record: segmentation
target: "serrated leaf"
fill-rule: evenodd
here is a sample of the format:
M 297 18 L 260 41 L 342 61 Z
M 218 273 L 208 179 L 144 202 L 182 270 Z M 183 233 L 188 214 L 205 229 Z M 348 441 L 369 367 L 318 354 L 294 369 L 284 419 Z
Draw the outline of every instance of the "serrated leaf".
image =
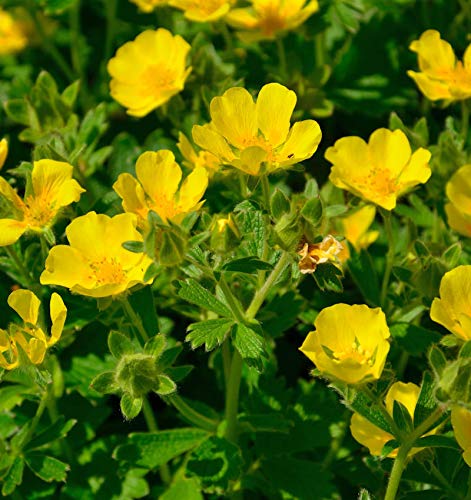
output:
M 158 383 L 159 381 L 158 389 L 155 390 L 156 393 L 160 395 L 168 395 L 176 391 L 177 387 L 175 383 L 171 378 L 166 375 L 158 375 Z
M 337 267 L 330 263 L 325 263 L 318 265 L 315 271 L 312 275 L 321 291 L 332 291 L 337 293 L 341 293 L 343 291 L 343 287 L 341 279 L 342 275 L 342 271 Z
M 13 463 L 9 469 L 6 475 L 3 479 L 2 494 L 3 496 L 7 496 L 12 494 L 18 485 L 20 485 L 22 481 L 24 468 L 24 461 L 23 457 L 16 457 Z
M 200 429 L 190 428 L 181 428 L 166 431 L 162 431 L 155 433 L 136 433 L 129 436 L 127 443 L 119 446 L 115 449 L 113 456 L 119 461 L 132 465 L 150 469 L 154 469 L 166 463 L 170 460 L 184 453 L 197 446 L 209 436 L 208 432 Z
M 71 419 L 66 421 L 64 416 L 61 415 L 53 424 L 46 429 L 40 433 L 29 442 L 25 448 L 25 450 L 31 450 L 39 448 L 54 441 L 58 439 L 64 438 L 77 422 L 77 420 Z
M 229 308 L 215 297 L 213 294 L 203 287 L 193 279 L 187 279 L 187 280 L 180 282 L 180 288 L 178 292 L 178 296 L 193 304 L 213 312 L 224 317 L 231 317 L 231 312 Z
M 263 370 L 263 359 L 268 357 L 265 347 L 265 339 L 253 329 L 244 324 L 239 323 L 236 326 L 233 338 L 233 344 L 247 364 L 260 372 Z
M 126 420 L 131 420 L 137 416 L 140 412 L 142 408 L 143 401 L 141 397 L 133 398 L 129 393 L 125 393 L 121 398 L 120 405 L 121 411 Z
M 70 469 L 69 465 L 53 457 L 45 455 L 33 453 L 29 453 L 24 457 L 29 468 L 39 477 L 44 481 L 48 482 L 57 481 L 65 481 L 67 476 L 67 471 Z
M 227 335 L 233 324 L 233 320 L 221 318 L 220 319 L 216 319 L 204 321 L 192 324 L 188 328 L 188 333 L 184 341 L 190 342 L 193 350 L 204 344 L 206 351 L 210 351 L 223 343 Z

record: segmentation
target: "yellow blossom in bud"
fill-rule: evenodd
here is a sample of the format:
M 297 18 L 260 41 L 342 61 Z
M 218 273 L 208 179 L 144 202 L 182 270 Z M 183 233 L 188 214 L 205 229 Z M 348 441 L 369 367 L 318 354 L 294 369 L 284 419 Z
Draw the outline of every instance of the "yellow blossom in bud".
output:
M 4 137 L 0 142 L 0 169 L 2 168 L 6 160 L 8 153 L 8 143 L 7 141 Z
M 364 417 L 357 413 L 353 413 L 351 421 L 350 428 L 352 435 L 357 442 L 368 448 L 371 454 L 377 456 L 381 455 L 382 449 L 387 442 L 395 439 L 393 435 L 376 426 Z M 416 384 L 410 383 L 397 382 L 392 384 L 387 393 L 385 399 L 386 410 L 393 417 L 394 400 L 400 403 L 408 410 L 412 420 L 414 414 L 420 392 L 420 388 Z M 392 458 L 397 456 L 398 450 L 396 449 L 387 456 Z M 423 448 L 412 448 L 409 454 L 411 455 L 421 450 Z M 437 430 L 432 430 L 427 434 L 434 434 Z
M 145 13 L 149 13 L 153 11 L 155 8 L 167 5 L 168 4 L 168 0 L 130 0 L 130 1 L 138 6 L 139 10 L 140 10 Z
M 464 451 L 463 458 L 467 464 L 467 465 L 471 467 L 471 411 L 461 407 L 456 406 L 452 408 L 451 415 L 451 421 L 456 440 Z
M 8 12 L 0 8 L 0 56 L 17 53 L 26 47 L 28 41 L 20 23 L 16 21 Z
M 73 167 L 67 163 L 46 159 L 34 162 L 31 180 L 31 189 L 27 188 L 23 201 L 5 179 L 0 177 L 0 195 L 10 206 L 11 217 L 0 219 L 0 246 L 10 245 L 17 241 L 24 232 L 31 231 L 40 233 L 52 226 L 61 208 L 79 200 L 81 194 L 84 190 L 72 177 Z
M 381 128 L 372 133 L 367 144 L 362 138 L 353 136 L 338 139 L 333 147 L 328 147 L 324 157 L 333 164 L 329 178 L 335 186 L 347 190 L 364 199 L 388 210 L 395 209 L 397 198 L 410 190 L 415 186 L 428 180 L 431 174 L 431 170 L 428 163 L 432 154 L 427 150 L 421 147 L 413 153 L 406 135 L 400 130 L 391 131 L 387 129 Z
M 313 120 L 299 121 L 290 128 L 290 119 L 297 100 L 296 93 L 277 83 L 270 83 L 262 87 L 255 104 L 250 93 L 245 88 L 235 87 L 228 90 L 221 96 L 213 98 L 210 105 L 211 123 L 202 126 L 194 125 L 193 130 L 193 138 L 196 144 L 216 156 L 222 164 L 231 165 L 251 175 L 259 175 L 296 164 L 312 156 L 316 150 L 321 138 L 321 131 L 317 122 Z
M 69 288 L 72 292 L 93 297 L 104 297 L 115 296 L 122 293 L 135 285 L 144 283 L 144 275 L 152 260 L 143 253 L 133 253 L 122 247 L 123 243 L 127 241 L 143 241 L 142 235 L 136 230 L 137 220 L 134 214 L 120 214 L 113 217 L 89 211 L 86 215 L 74 219 L 65 230 L 70 245 L 56 245 L 50 251 L 45 264 L 45 269 L 41 275 L 40 282 L 45 285 L 59 285 Z
M 163 150 L 156 152 L 145 152 L 138 159 L 136 165 L 136 173 L 137 179 L 128 173 L 120 174 L 113 187 L 117 194 L 122 198 L 124 211 L 133 213 L 138 216 L 141 227 L 147 227 L 147 216 L 150 210 L 156 212 L 163 221 L 171 220 L 178 223 L 187 213 L 198 210 L 203 204 L 202 197 L 208 185 L 208 173 L 203 167 L 196 167 L 187 177 L 179 187 L 182 176 L 182 172 L 172 152 L 168 150 Z
M 471 339 L 471 265 L 460 266 L 446 273 L 441 280 L 439 292 L 441 298 L 435 298 L 432 303 L 430 314 L 432 320 L 442 325 L 448 330 L 463 340 L 467 341 Z
M 183 165 L 193 170 L 197 167 L 202 167 L 206 169 L 210 178 L 217 171 L 218 171 L 221 165 L 219 159 L 211 153 L 207 151 L 201 151 L 197 153 L 188 139 L 181 131 L 179 134 L 179 139 L 177 146 L 184 158 Z
M 148 30 L 138 35 L 134 41 L 128 42 L 118 49 L 115 56 L 108 63 L 108 71 L 112 78 L 110 84 L 111 96 L 122 105 L 127 108 L 127 113 L 133 116 L 142 117 L 163 104 L 176 94 L 183 90 L 185 81 L 192 69 L 185 64 L 190 45 L 179 35 L 174 36 L 168 30 L 161 28 L 154 31 Z
M 365 305 L 350 305 L 339 303 L 321 310 L 314 323 L 316 330 L 309 333 L 300 349 L 316 366 L 323 375 L 342 381 L 348 384 L 356 384 L 380 378 L 390 346 L 388 340 L 390 335 L 385 316 L 380 308 L 371 309 Z
M 293 30 L 300 26 L 309 17 L 319 9 L 318 0 L 250 0 L 251 5 L 247 7 L 235 9 L 230 12 L 226 18 L 227 23 L 234 27 L 243 31 L 238 36 L 244 41 L 249 42 L 266 39 L 273 39 L 281 33 L 286 31 Z
M 41 364 L 44 359 L 47 349 L 57 343 L 61 336 L 67 314 L 67 310 L 61 297 L 56 293 L 52 293 L 50 304 L 51 332 L 47 336 L 40 324 L 39 316 L 40 302 L 34 293 L 28 290 L 18 289 L 11 293 L 8 299 L 8 303 L 18 314 L 25 323 L 21 326 L 15 323 L 9 325 L 8 331 L 0 330 L 0 368 L 11 370 L 19 366 L 21 359 L 19 349 L 23 351 L 33 364 Z
M 339 262 L 339 257 L 344 249 L 343 245 L 331 235 L 327 235 L 320 243 L 304 243 L 302 247 L 297 253 L 302 257 L 298 264 L 302 274 L 312 274 L 316 269 L 318 264 L 322 264 L 327 262 L 331 262 L 338 266 Z
M 449 226 L 456 231 L 464 236 L 471 237 L 471 163 L 460 168 L 455 172 L 446 186 L 447 197 L 451 201 L 445 205 L 445 210 Z
M 418 54 L 418 61 L 420 72 L 408 71 L 408 75 L 414 80 L 421 91 L 428 99 L 433 100 L 445 99 L 450 100 L 461 100 L 471 98 L 471 45 L 469 45 L 464 54 L 463 62 L 457 61 L 453 49 L 449 43 L 441 39 L 439 31 L 434 30 L 426 30 L 419 39 L 411 42 L 410 49 Z
M 227 14 L 232 6 L 235 2 L 235 0 L 169 0 L 170 5 L 183 11 L 186 18 L 193 21 L 200 22 L 210 22 L 218 20 Z

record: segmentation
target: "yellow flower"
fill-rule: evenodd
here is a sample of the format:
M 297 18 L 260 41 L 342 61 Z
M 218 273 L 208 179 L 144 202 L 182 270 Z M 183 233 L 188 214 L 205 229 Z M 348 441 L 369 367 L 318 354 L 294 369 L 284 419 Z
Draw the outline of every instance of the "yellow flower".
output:
M 310 16 L 319 9 L 318 0 L 251 0 L 251 6 L 232 10 L 226 18 L 227 22 L 234 27 L 243 30 L 239 35 L 241 39 L 248 42 L 266 39 L 273 39 L 280 33 L 295 29 L 303 23 Z
M 375 219 L 376 209 L 373 205 L 366 205 L 353 213 L 341 219 L 342 233 L 346 239 L 358 252 L 362 249 L 365 249 L 373 243 L 379 236 L 379 231 L 367 231 Z M 346 260 L 349 256 L 348 245 L 343 245 L 346 250 L 342 260 Z
M 446 186 L 446 192 L 450 202 L 445 205 L 445 213 L 446 211 L 449 226 L 456 231 L 464 236 L 471 237 L 471 163 L 460 168 L 455 172 Z
M 136 4 L 141 11 L 145 13 L 149 13 L 153 11 L 156 7 L 159 7 L 164 6 L 168 4 L 168 0 L 129 0 L 133 3 Z
M 463 62 L 457 61 L 453 49 L 449 43 L 441 39 L 439 31 L 434 30 L 426 30 L 419 39 L 411 43 L 410 49 L 418 54 L 418 61 L 420 72 L 408 71 L 408 75 L 414 80 L 421 91 L 428 99 L 433 100 L 445 99 L 450 100 L 462 100 L 471 97 L 471 45 L 465 50 Z
M 141 234 L 136 230 L 137 220 L 133 214 L 119 214 L 112 218 L 106 215 L 90 212 L 85 215 L 74 219 L 65 230 L 70 246 L 64 245 L 54 246 L 50 251 L 45 264 L 46 268 L 41 275 L 40 282 L 45 285 L 60 285 L 68 288 L 73 292 L 92 297 L 106 297 L 118 295 L 135 285 L 144 282 L 144 274 L 152 261 L 144 254 L 131 252 L 123 248 L 122 244 L 127 241 L 143 241 Z
M 298 252 L 301 257 L 301 259 L 298 264 L 302 274 L 312 274 L 316 269 L 318 264 L 329 262 L 339 265 L 339 256 L 344 249 L 343 245 L 331 235 L 327 235 L 320 243 L 315 244 L 306 242 Z
M 67 314 L 67 310 L 60 296 L 56 293 L 52 293 L 50 304 L 51 331 L 48 337 L 40 325 L 39 317 L 40 301 L 32 291 L 19 289 L 11 293 L 8 299 L 8 303 L 19 315 L 25 324 L 21 326 L 14 323 L 10 324 L 8 331 L 0 330 L 0 367 L 9 370 L 19 367 L 20 363 L 19 347 L 33 364 L 42 364 L 47 349 L 57 343 L 61 336 Z
M 167 149 L 156 152 L 145 152 L 138 159 L 136 165 L 136 179 L 128 173 L 120 174 L 113 187 L 117 194 L 122 198 L 124 211 L 133 213 L 138 216 L 141 227 L 147 227 L 147 216 L 150 210 L 157 213 L 163 221 L 172 220 L 177 223 L 189 212 L 198 210 L 203 204 L 202 197 L 207 187 L 208 181 L 207 171 L 202 167 L 196 167 L 184 181 L 178 189 L 182 176 L 182 170 L 175 161 L 173 153 Z
M 8 153 L 8 143 L 7 141 L 4 137 L 0 142 L 0 169 L 2 168 L 6 160 Z
M 108 63 L 108 71 L 112 78 L 110 84 L 111 96 L 122 105 L 127 108 L 127 113 L 133 116 L 142 117 L 163 104 L 184 88 L 185 81 L 192 68 L 186 66 L 186 58 L 191 46 L 179 35 L 174 36 L 168 30 L 161 28 L 154 31 L 148 30 L 138 35 L 134 41 L 128 42 L 118 49 L 115 56 Z
M 340 303 L 323 309 L 317 317 L 314 324 L 316 330 L 309 333 L 300 349 L 316 366 L 319 371 L 325 375 L 342 381 L 348 384 L 355 384 L 380 378 L 390 346 L 388 340 L 390 335 L 385 316 L 380 308 L 372 309 L 365 305 L 349 305 Z
M 471 411 L 461 407 L 456 406 L 452 408 L 451 415 L 451 421 L 456 440 L 464 451 L 463 458 L 467 464 L 467 465 L 471 467 Z
M 53 225 L 60 209 L 80 199 L 80 195 L 84 190 L 72 177 L 73 167 L 67 163 L 46 159 L 34 162 L 31 180 L 31 190 L 27 185 L 25 197 L 24 202 L 5 179 L 0 177 L 0 195 L 9 203 L 11 210 L 11 217 L 0 219 L 0 246 L 10 245 L 17 241 L 25 231 L 42 232 Z
M 430 315 L 432 320 L 442 325 L 448 330 L 463 340 L 471 340 L 471 265 L 460 266 L 446 273 L 441 280 L 439 293 L 441 298 L 434 298 L 431 308 Z
M 25 48 L 27 44 L 27 39 L 20 23 L 19 23 L 6 11 L 0 8 L 0 56 L 17 53 Z
M 177 146 L 186 161 L 183 161 L 183 165 L 193 170 L 198 167 L 202 167 L 206 169 L 210 177 L 220 168 L 220 160 L 214 155 L 207 151 L 201 151 L 197 153 L 186 136 L 180 132 L 179 135 L 179 141 Z
M 405 134 L 399 130 L 392 131 L 382 128 L 371 133 L 368 144 L 359 137 L 345 137 L 337 140 L 334 146 L 328 148 L 325 154 L 326 159 L 333 163 L 330 178 L 333 184 L 388 210 L 395 208 L 397 198 L 418 184 L 425 183 L 432 173 L 428 164 L 431 154 L 428 150 L 420 148 L 412 154 L 409 142 Z
M 261 87 L 256 104 L 247 89 L 237 87 L 231 88 L 221 96 L 213 98 L 210 105 L 211 122 L 203 126 L 194 125 L 193 130 L 193 138 L 196 144 L 215 155 L 222 164 L 231 165 L 251 175 L 258 175 L 281 168 L 285 168 L 311 157 L 316 150 L 321 138 L 321 129 L 315 120 L 306 120 L 295 123 L 290 129 L 290 119 L 297 100 L 296 93 L 279 84 L 271 83 Z M 261 168 L 265 163 L 265 169 Z
M 394 439 L 393 435 L 376 426 L 364 417 L 354 412 L 351 420 L 350 429 L 353 436 L 356 441 L 368 448 L 372 455 L 380 455 L 385 444 L 389 441 Z M 392 417 L 393 413 L 394 400 L 399 402 L 405 406 L 409 413 L 412 419 L 414 414 L 420 392 L 420 388 L 416 385 L 412 383 L 395 382 L 390 388 L 385 398 L 385 405 L 388 412 Z M 388 457 L 397 457 L 397 449 L 389 453 Z M 423 448 L 414 448 L 409 452 L 410 456 Z M 436 432 L 434 430 L 426 434 L 432 434 Z
M 228 13 L 231 7 L 235 2 L 235 0 L 169 0 L 169 5 L 170 5 L 184 11 L 184 16 L 190 20 L 198 22 L 210 22 L 218 20 Z

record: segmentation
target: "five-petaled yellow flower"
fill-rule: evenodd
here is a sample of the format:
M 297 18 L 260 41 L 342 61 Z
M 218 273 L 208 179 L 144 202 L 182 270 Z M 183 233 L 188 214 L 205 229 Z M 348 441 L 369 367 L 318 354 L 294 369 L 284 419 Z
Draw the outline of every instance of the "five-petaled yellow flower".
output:
M 355 440 L 369 449 L 370 453 L 377 456 L 381 455 L 382 449 L 387 442 L 394 439 L 393 435 L 376 426 L 364 417 L 354 412 L 351 419 L 350 430 Z M 397 382 L 392 384 L 387 393 L 385 399 L 385 403 L 386 409 L 392 417 L 393 412 L 394 400 L 405 406 L 412 419 L 414 414 L 420 392 L 420 388 L 416 384 L 410 383 Z M 398 452 L 397 448 L 391 452 L 387 457 L 396 457 Z M 414 448 L 408 453 L 411 455 L 421 450 L 421 448 Z M 433 430 L 426 434 L 432 434 L 437 431 Z
M 156 7 L 159 7 L 164 6 L 168 4 L 168 0 L 130 0 L 130 1 L 138 6 L 139 10 L 140 10 L 145 13 L 149 13 L 153 11 Z
M 339 303 L 321 310 L 314 323 L 316 330 L 309 333 L 300 349 L 316 366 L 319 371 L 326 376 L 351 384 L 362 383 L 371 380 L 379 379 L 383 370 L 389 349 L 388 339 L 390 335 L 385 316 L 380 308 L 372 309 L 365 305 L 350 305 Z
M 0 56 L 17 53 L 25 48 L 28 41 L 23 28 L 20 23 L 16 21 L 8 12 L 0 8 Z
M 471 411 L 458 406 L 453 406 L 451 413 L 451 421 L 455 436 L 458 443 L 464 451 L 463 454 L 463 458 L 467 464 L 467 465 L 471 467 Z
M 19 289 L 11 293 L 8 299 L 8 303 L 19 315 L 25 324 L 21 326 L 15 323 L 9 324 L 8 332 L 0 329 L 0 368 L 11 370 L 21 365 L 20 348 L 33 364 L 41 364 L 44 359 L 47 349 L 57 343 L 61 336 L 67 314 L 67 310 L 60 295 L 53 293 L 51 297 L 50 306 L 51 329 L 50 335 L 46 335 L 40 323 L 39 316 L 40 302 L 34 293 L 28 290 Z
M 445 205 L 445 210 L 449 226 L 456 231 L 464 236 L 471 237 L 471 163 L 460 168 L 455 172 L 446 186 L 446 193 L 450 202 Z
M 362 138 L 354 136 L 346 137 L 337 140 L 334 146 L 327 149 L 325 156 L 333 165 L 329 179 L 333 184 L 386 209 L 391 210 L 395 208 L 397 198 L 419 184 L 427 181 L 432 173 L 428 163 L 432 154 L 427 150 L 421 147 L 413 153 L 406 135 L 400 130 L 391 131 L 387 129 L 381 128 L 372 133 L 367 144 Z
M 40 280 L 41 284 L 63 286 L 78 294 L 94 297 L 104 297 L 115 296 L 127 290 L 135 285 L 144 283 L 144 275 L 152 260 L 143 253 L 133 253 L 122 247 L 123 243 L 127 241 L 143 241 L 142 235 L 136 230 L 137 218 L 132 214 L 120 214 L 113 217 L 89 211 L 86 215 L 74 219 L 65 230 L 70 246 L 64 245 L 54 246 L 50 251 L 45 264 L 45 269 L 41 275 Z
M 213 176 L 220 167 L 220 160 L 214 155 L 207 151 L 200 151 L 197 153 L 188 139 L 181 131 L 179 134 L 179 139 L 177 146 L 184 158 L 183 165 L 193 170 L 197 167 L 202 167 L 206 169 L 209 176 Z
M 60 209 L 80 199 L 80 195 L 84 190 L 72 177 L 73 167 L 67 163 L 45 159 L 34 162 L 31 178 L 31 186 L 26 186 L 26 193 L 23 201 L 5 179 L 0 177 L 0 196 L 8 203 L 10 211 L 10 217 L 0 219 L 0 246 L 10 245 L 17 241 L 24 232 L 31 231 L 40 233 L 53 225 Z
M 188 213 L 199 209 L 203 203 L 201 199 L 208 185 L 208 173 L 203 167 L 196 167 L 178 188 L 182 177 L 182 170 L 176 162 L 173 153 L 167 149 L 156 152 L 145 152 L 138 159 L 136 165 L 136 173 L 137 179 L 128 173 L 120 174 L 113 188 L 123 200 L 123 210 L 138 215 L 140 227 L 147 227 L 147 216 L 150 210 L 156 212 L 163 221 L 171 220 L 178 223 Z
M 198 22 L 210 22 L 218 20 L 227 14 L 232 6 L 235 2 L 235 0 L 169 0 L 170 5 L 184 11 L 184 16 L 190 20 Z
M 8 153 L 8 144 L 7 140 L 4 138 L 0 140 L 0 169 L 2 168 L 6 160 Z
M 432 320 L 442 325 L 448 330 L 463 340 L 467 341 L 471 339 L 471 265 L 460 266 L 446 273 L 443 277 L 440 284 L 440 298 L 434 298 L 431 308 L 430 315 Z
M 192 69 L 185 64 L 190 45 L 179 35 L 174 36 L 168 30 L 161 28 L 154 31 L 148 30 L 138 35 L 134 41 L 128 42 L 118 49 L 115 56 L 108 63 L 108 71 L 112 78 L 110 84 L 111 96 L 122 105 L 127 108 L 127 113 L 133 116 L 142 117 L 163 104 L 184 88 L 185 81 Z
M 249 42 L 266 39 L 273 39 L 279 34 L 286 31 L 293 30 L 300 26 L 309 17 L 319 9 L 318 0 L 250 0 L 251 6 L 232 10 L 226 17 L 227 22 L 234 27 L 243 30 L 238 36 L 243 40 Z
M 464 54 L 463 62 L 457 61 L 453 49 L 449 43 L 441 39 L 439 31 L 434 30 L 426 30 L 419 39 L 411 43 L 410 49 L 418 54 L 418 61 L 420 72 L 408 71 L 408 75 L 414 80 L 421 91 L 428 99 L 433 100 L 445 99 L 450 101 L 468 99 L 471 95 L 471 45 L 469 45 Z
M 231 88 L 221 96 L 213 98 L 210 105 L 211 123 L 202 126 L 194 125 L 193 130 L 193 138 L 196 144 L 215 155 L 221 163 L 233 166 L 251 175 L 259 175 L 271 172 L 279 168 L 285 168 L 309 158 L 314 154 L 321 139 L 321 129 L 315 120 L 307 120 L 296 122 L 290 129 L 290 119 L 297 100 L 296 93 L 277 83 L 271 83 L 263 86 L 258 95 L 256 104 L 247 89 L 237 87 Z
M 375 230 L 373 231 L 368 231 L 375 218 L 376 208 L 371 205 L 366 205 L 351 214 L 340 219 L 341 229 L 341 233 L 345 238 L 354 248 L 358 252 L 369 247 L 379 236 L 379 232 Z M 343 262 L 351 256 L 347 245 L 343 245 L 344 250 L 339 257 Z

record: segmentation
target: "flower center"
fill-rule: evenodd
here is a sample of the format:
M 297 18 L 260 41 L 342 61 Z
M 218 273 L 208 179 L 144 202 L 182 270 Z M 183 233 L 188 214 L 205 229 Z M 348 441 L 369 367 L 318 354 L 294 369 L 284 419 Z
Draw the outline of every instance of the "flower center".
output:
M 392 178 L 391 173 L 388 169 L 380 168 L 374 168 L 366 176 L 358 178 L 355 184 L 357 185 L 359 191 L 366 195 L 373 193 L 376 195 L 385 196 L 398 192 L 398 187 L 397 180 Z
M 286 22 L 286 16 L 280 11 L 280 7 L 276 5 L 272 4 L 268 4 L 259 12 L 260 20 L 260 28 L 261 32 L 265 35 L 270 36 L 279 31 L 285 28 Z
M 141 91 L 141 95 L 146 96 L 160 94 L 164 90 L 172 89 L 175 85 L 175 71 L 170 68 L 164 68 L 160 65 L 155 64 L 147 67 L 142 74 L 141 78 L 142 82 Z
M 33 228 L 41 228 L 51 224 L 57 212 L 54 207 L 54 204 L 49 201 L 46 197 L 36 197 L 30 196 L 25 200 L 24 221 Z
M 114 284 L 123 283 L 126 279 L 126 274 L 120 262 L 116 261 L 116 259 L 105 257 L 99 261 L 89 263 L 93 273 L 93 277 L 96 281 L 97 285 Z
M 178 210 L 174 201 L 162 196 L 162 197 L 155 198 L 151 200 L 149 200 L 148 204 L 149 210 L 152 210 L 158 214 L 164 221 L 173 217 L 178 214 Z
M 350 360 L 356 362 L 361 365 L 367 364 L 371 366 L 372 364 L 372 354 L 369 350 L 365 350 L 358 342 L 353 342 L 350 348 L 343 351 L 336 351 L 332 353 L 335 360 L 341 361 Z

